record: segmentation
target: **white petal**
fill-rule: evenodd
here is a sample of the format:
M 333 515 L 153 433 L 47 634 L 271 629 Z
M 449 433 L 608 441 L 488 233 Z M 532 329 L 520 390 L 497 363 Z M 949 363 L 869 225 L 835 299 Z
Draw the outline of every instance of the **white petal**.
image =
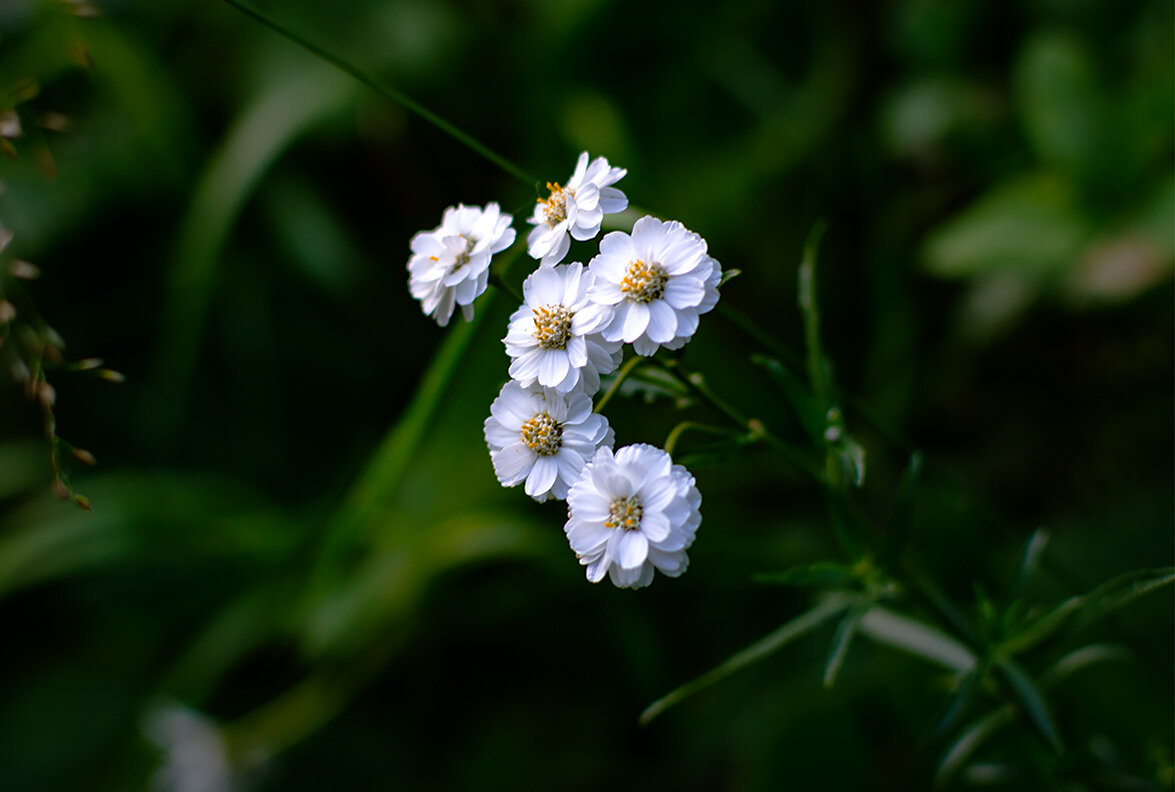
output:
M 623 569 L 632 569 L 640 566 L 646 560 L 648 553 L 648 541 L 641 530 L 625 530 L 617 541 L 617 559 Z
M 536 456 L 533 467 L 527 477 L 524 489 L 527 495 L 534 497 L 539 496 L 549 491 L 558 474 L 558 465 L 552 457 Z
M 493 454 L 491 458 L 497 479 L 504 486 L 515 486 L 532 472 L 532 465 L 537 457 L 522 442 L 518 441 Z
M 663 300 L 657 299 L 648 304 L 650 316 L 647 332 L 649 339 L 658 343 L 662 343 L 672 340 L 676 334 L 677 324 L 676 313 L 670 305 Z
M 627 315 L 624 320 L 621 337 L 625 342 L 630 343 L 634 341 L 643 334 L 648 326 L 650 315 L 648 305 L 630 301 Z

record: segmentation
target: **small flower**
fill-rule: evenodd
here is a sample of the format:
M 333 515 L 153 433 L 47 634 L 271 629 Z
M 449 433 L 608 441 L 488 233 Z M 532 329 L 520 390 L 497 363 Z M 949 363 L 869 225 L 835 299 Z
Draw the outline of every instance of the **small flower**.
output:
M 623 192 L 610 186 L 625 176 L 627 171 L 621 168 L 611 167 L 606 158 L 598 157 L 589 164 L 589 154 L 585 151 L 579 157 L 575 171 L 565 186 L 549 183 L 550 196 L 537 202 L 534 213 L 529 222 L 536 226 L 528 236 L 529 254 L 544 266 L 552 265 L 562 261 L 569 249 L 571 237 L 581 241 L 594 238 L 600 231 L 603 215 L 617 213 L 627 208 L 628 202 Z
M 461 306 L 464 317 L 467 321 L 473 318 L 472 302 L 485 291 L 488 284 L 490 256 L 508 248 L 515 240 L 515 231 L 511 226 L 512 216 L 501 213 L 497 203 L 490 203 L 484 208 L 460 205 L 446 208 L 441 225 L 431 231 L 418 232 L 411 240 L 412 255 L 407 265 L 410 275 L 409 286 L 412 296 L 421 301 L 424 315 L 433 315 L 441 327 L 448 324 L 455 305 Z
M 603 340 L 595 331 L 610 318 L 611 308 L 591 303 L 587 297 L 593 276 L 579 262 L 538 268 L 523 283 L 524 304 L 511 316 L 508 332 L 503 342 L 512 360 L 508 374 L 524 386 L 536 384 L 566 393 L 578 388 L 592 396 L 599 388 L 601 374 L 613 371 L 620 362 L 620 344 Z
M 592 412 L 592 399 L 584 393 L 562 394 L 550 389 L 526 389 L 514 380 L 506 384 L 491 406 L 491 415 L 484 423 L 485 439 L 489 447 L 496 476 L 503 486 L 512 487 L 525 480 L 525 493 L 541 503 L 549 498 L 565 499 L 570 485 L 577 480 L 586 463 L 601 446 L 612 448 L 614 433 L 604 416 Z
M 612 318 L 600 331 L 606 340 L 632 343 L 637 354 L 650 356 L 661 346 L 674 350 L 683 346 L 697 329 L 699 315 L 710 311 L 717 302 L 721 268 L 717 261 L 708 255 L 706 241 L 675 221 L 663 222 L 647 215 L 636 222 L 631 235 L 620 232 L 609 233 L 601 240 L 600 253 L 590 262 L 590 270 L 595 276 L 589 295 L 593 302 L 614 307 Z
M 590 582 L 599 582 L 607 572 L 615 586 L 636 588 L 646 586 L 653 580 L 654 568 L 673 578 L 682 574 L 688 566 L 687 549 L 692 543 L 701 520 L 700 510 L 701 498 L 694 479 L 684 467 L 673 464 L 669 454 L 663 450 L 647 444 L 625 446 L 614 453 L 607 447 L 599 449 L 567 495 L 569 514 L 564 531 Z

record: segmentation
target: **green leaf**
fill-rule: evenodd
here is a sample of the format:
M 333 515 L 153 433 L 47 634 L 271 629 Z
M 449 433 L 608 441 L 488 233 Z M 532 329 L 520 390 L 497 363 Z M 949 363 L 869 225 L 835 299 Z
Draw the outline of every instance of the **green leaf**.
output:
M 817 405 L 810 391 L 800 378 L 779 360 L 761 355 L 756 355 L 751 358 L 752 362 L 763 367 L 777 384 L 802 426 L 814 443 L 821 445 L 825 426 L 824 415 Z
M 977 669 L 962 676 L 958 681 L 956 689 L 949 700 L 944 712 L 932 732 L 933 736 L 943 735 L 951 729 L 955 723 L 970 706 L 980 685 L 984 673 Z
M 1073 597 L 1035 619 L 1027 627 L 1003 641 L 999 648 L 1002 653 L 1010 655 L 1019 653 L 1040 643 L 1054 634 L 1074 615 L 1075 619 L 1074 629 L 1080 628 L 1144 595 L 1175 581 L 1175 568 L 1165 567 L 1156 569 L 1138 570 L 1113 578 L 1087 594 Z
M 1042 684 L 1045 688 L 1049 688 L 1067 678 L 1078 671 L 1095 664 L 1112 660 L 1126 660 L 1132 655 L 1126 648 L 1119 645 L 1109 644 L 1091 644 L 1068 653 L 1058 660 L 1042 676 Z
M 646 725 L 667 709 L 688 697 L 720 681 L 739 670 L 763 659 L 811 631 L 847 608 L 852 602 L 852 598 L 844 595 L 832 595 L 813 608 L 788 622 L 774 632 L 729 658 L 717 667 L 674 690 L 656 701 L 644 710 L 639 719 L 640 725 Z
M 915 500 L 921 475 L 923 459 L 920 453 L 913 452 L 899 483 L 888 525 L 881 544 L 879 555 L 883 564 L 893 561 L 901 552 L 905 545 L 913 524 Z
M 863 617 L 872 604 L 872 598 L 861 598 L 852 606 L 839 623 L 834 634 L 824 672 L 823 683 L 826 688 L 831 688 L 846 658 L 852 640 Z
M 978 748 L 997 731 L 1015 720 L 1017 708 L 1008 703 L 974 722 L 951 743 L 939 765 L 935 778 L 936 786 L 944 786 Z M 1041 686 L 1047 689 L 1079 670 L 1100 662 L 1122 659 L 1130 655 L 1123 647 L 1105 644 L 1092 644 L 1070 652 L 1055 663 L 1041 676 Z
M 819 243 L 827 227 L 826 223 L 818 222 L 811 230 L 807 239 L 798 275 L 798 301 L 804 320 L 804 330 L 809 380 L 818 410 L 823 415 L 831 405 L 831 382 L 830 367 L 822 351 L 819 328 L 819 312 L 815 268 Z
M 723 271 L 718 286 L 720 288 L 730 281 L 742 274 L 742 270 L 730 268 Z
M 928 239 L 924 249 L 925 262 L 932 273 L 947 278 L 965 278 L 998 273 L 1012 273 L 1032 277 L 1042 277 L 1064 272 L 1077 263 L 1078 255 L 1091 235 L 1089 225 L 1079 208 L 1072 187 L 1066 182 L 1044 174 L 1025 177 L 999 185 L 934 231 Z
M 1013 602 L 1019 599 L 1023 594 L 1029 581 L 1034 574 L 1039 564 L 1040 557 L 1049 539 L 1048 533 L 1043 529 L 1039 529 L 1032 534 L 1027 544 L 1015 579 L 1009 593 L 1008 601 Z
M 1105 116 L 1108 109 L 1088 51 L 1076 38 L 1063 34 L 1047 33 L 1026 41 L 1014 74 L 1015 90 L 1019 113 L 1025 124 L 1027 137 L 1041 160 L 1072 176 L 1082 176 L 1097 164 L 1105 153 L 1103 146 L 1106 142 Z
M 781 572 L 755 574 L 753 578 L 754 582 L 804 587 L 815 586 L 827 588 L 846 588 L 859 584 L 860 576 L 850 566 L 833 562 L 817 562 L 812 564 L 795 567 Z
M 974 752 L 997 731 L 1015 719 L 1015 708 L 1008 705 L 1002 707 L 974 722 L 957 737 L 948 748 L 935 774 L 935 786 L 940 787 L 945 786 Z
M 1031 719 L 1044 738 L 1057 753 L 1062 753 L 1064 749 L 1062 741 L 1044 697 L 1036 684 L 1019 665 L 1009 658 L 997 660 L 996 665 L 1002 672 L 1012 691 L 1018 699 L 1021 706 Z
M 860 631 L 875 641 L 910 653 L 960 673 L 970 673 L 977 667 L 978 661 L 974 653 L 964 644 L 929 624 L 876 605 L 864 615 L 860 625 Z

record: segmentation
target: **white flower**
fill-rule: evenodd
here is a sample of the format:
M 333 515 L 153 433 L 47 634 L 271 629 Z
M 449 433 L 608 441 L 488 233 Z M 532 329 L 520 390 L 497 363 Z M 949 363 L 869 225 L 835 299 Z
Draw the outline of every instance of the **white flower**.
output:
M 567 495 L 569 517 L 563 529 L 590 582 L 599 582 L 607 572 L 616 586 L 636 588 L 649 585 L 656 569 L 671 577 L 678 577 L 689 565 L 686 550 L 692 543 L 701 520 L 700 510 L 701 498 L 694 479 L 684 467 L 673 464 L 669 453 L 648 444 L 636 444 L 612 452 L 608 447 L 599 449 Z
M 566 256 L 570 245 L 569 236 L 581 241 L 594 238 L 600 231 L 603 215 L 617 213 L 627 208 L 628 200 L 622 191 L 610 186 L 626 175 L 626 169 L 611 167 L 606 158 L 600 157 L 588 164 L 589 156 L 585 150 L 579 157 L 575 171 L 565 186 L 549 183 L 550 196 L 546 199 L 539 199 L 529 223 L 536 225 L 528 237 L 529 254 L 546 266 L 558 263 Z
M 431 231 L 420 231 L 411 240 L 412 255 L 407 263 L 411 296 L 421 301 L 424 315 L 433 315 L 441 327 L 448 324 L 455 305 L 461 306 L 466 321 L 473 318 L 472 302 L 486 290 L 491 256 L 509 247 L 515 239 L 515 231 L 511 226 L 512 216 L 501 213 L 497 203 L 490 203 L 484 208 L 460 205 L 446 208 L 441 225 Z
M 721 268 L 717 261 L 708 255 L 706 241 L 675 221 L 663 222 L 647 215 L 636 222 L 631 235 L 620 232 L 609 233 L 601 241 L 599 254 L 590 262 L 590 270 L 596 277 L 588 294 L 593 302 L 614 307 L 612 319 L 600 332 L 606 340 L 632 343 L 637 354 L 650 356 L 661 346 L 671 349 L 680 348 L 696 331 L 700 314 L 710 311 L 717 302 Z
M 536 384 L 566 393 L 579 388 L 592 396 L 600 387 L 600 374 L 612 372 L 620 362 L 620 343 L 606 341 L 595 331 L 610 318 L 611 308 L 590 303 L 588 296 L 593 277 L 580 262 L 538 268 L 523 283 L 524 304 L 511 316 L 507 335 L 503 340 L 507 353 L 513 358 L 508 374 L 525 386 Z
M 610 449 L 614 441 L 614 433 L 604 416 L 592 412 L 592 399 L 584 393 L 562 394 L 550 389 L 527 389 L 512 380 L 506 384 L 491 406 L 491 415 L 484 423 L 485 439 L 489 447 L 496 476 L 503 486 L 512 487 L 525 480 L 525 493 L 541 503 L 549 498 L 565 499 L 570 485 L 577 480 L 586 463 L 602 445 Z

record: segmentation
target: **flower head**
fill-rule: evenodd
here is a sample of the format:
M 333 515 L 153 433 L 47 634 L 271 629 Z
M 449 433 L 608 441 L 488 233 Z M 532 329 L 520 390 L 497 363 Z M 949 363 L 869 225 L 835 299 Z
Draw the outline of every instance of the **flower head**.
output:
M 524 386 L 536 384 L 566 393 L 578 388 L 592 396 L 599 388 L 600 375 L 614 370 L 619 363 L 621 344 L 602 339 L 595 331 L 610 318 L 611 308 L 590 303 L 588 295 L 593 276 L 578 261 L 569 264 L 538 268 L 523 283 L 524 304 L 511 316 L 507 335 L 503 340 L 507 353 L 513 358 L 508 374 Z
M 594 238 L 600 231 L 603 215 L 620 212 L 627 208 L 628 202 L 623 192 L 610 186 L 621 179 L 627 171 L 621 168 L 611 167 L 605 158 L 599 157 L 589 163 L 589 154 L 585 151 L 579 157 L 575 171 L 565 186 L 548 182 L 549 198 L 539 199 L 529 222 L 536 226 L 528 236 L 529 254 L 546 266 L 558 263 L 567 255 L 571 238 L 582 241 Z
M 506 384 L 491 406 L 491 415 L 484 423 L 485 439 L 489 447 L 496 476 L 503 486 L 514 486 L 525 480 L 524 492 L 540 502 L 552 497 L 566 499 L 569 486 L 577 480 L 586 463 L 600 447 L 612 448 L 614 433 L 604 416 L 592 412 L 592 400 L 584 393 L 563 394 L 549 389 L 527 389 L 512 380 Z
M 433 316 L 442 327 L 448 324 L 455 305 L 459 305 L 467 322 L 473 315 L 472 303 L 488 286 L 490 256 L 509 247 L 515 238 L 511 215 L 502 214 L 497 203 L 490 203 L 484 208 L 460 205 L 446 208 L 441 225 L 431 231 L 418 232 L 411 240 L 412 255 L 407 263 L 411 296 L 421 301 L 424 314 Z
M 672 349 L 680 348 L 696 331 L 699 315 L 710 311 L 717 303 L 721 266 L 708 254 L 705 240 L 675 221 L 663 222 L 647 215 L 636 222 L 631 235 L 612 231 L 601 240 L 600 253 L 590 262 L 590 270 L 595 277 L 588 295 L 594 303 L 614 307 L 611 319 L 600 331 L 606 340 L 632 343 L 637 354 L 649 356 L 662 346 Z
M 678 577 L 688 566 L 687 549 L 692 543 L 701 520 L 700 510 L 701 498 L 694 479 L 684 467 L 673 464 L 669 454 L 663 450 L 647 444 L 625 446 L 614 453 L 608 448 L 599 448 L 567 495 L 569 515 L 564 531 L 590 582 L 599 582 L 607 572 L 616 587 L 644 587 L 653 580 L 654 568 L 671 577 Z

